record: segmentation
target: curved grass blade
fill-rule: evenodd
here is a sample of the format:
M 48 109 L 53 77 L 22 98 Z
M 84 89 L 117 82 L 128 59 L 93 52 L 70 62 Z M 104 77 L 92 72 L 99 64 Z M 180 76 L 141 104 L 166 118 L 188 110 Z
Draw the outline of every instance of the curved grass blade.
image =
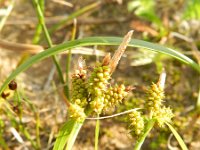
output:
M 56 139 L 56 142 L 55 142 L 53 150 L 60 150 L 64 149 L 65 146 L 67 141 L 69 138 L 71 131 L 72 131 L 75 124 L 76 123 L 75 120 L 68 120 L 70 121 L 66 122 L 60 130 L 58 135 Z
M 122 38 L 118 37 L 90 37 L 86 38 L 70 41 L 56 46 L 48 49 L 32 57 L 22 64 L 14 71 L 12 73 L 6 80 L 3 84 L 0 89 L 0 95 L 6 87 L 8 83 L 18 75 L 18 74 L 27 69 L 34 64 L 46 58 L 67 50 L 77 47 L 83 46 L 102 45 L 118 45 L 122 42 Z M 144 41 L 135 39 L 132 39 L 129 44 L 128 46 L 133 47 L 135 47 L 144 48 L 148 50 L 165 54 L 177 59 L 178 60 L 190 66 L 200 73 L 200 66 L 191 59 L 188 57 L 172 49 L 159 45 Z
M 166 122 L 167 125 L 170 129 L 177 140 L 182 150 L 188 150 L 188 149 L 180 135 L 178 133 L 171 124 L 170 124 Z

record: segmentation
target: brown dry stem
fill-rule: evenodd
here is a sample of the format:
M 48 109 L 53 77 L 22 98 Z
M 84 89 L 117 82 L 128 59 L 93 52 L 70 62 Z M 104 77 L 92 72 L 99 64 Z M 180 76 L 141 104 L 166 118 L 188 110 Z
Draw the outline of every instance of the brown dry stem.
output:
M 120 60 L 122 56 L 125 51 L 125 50 L 129 43 L 131 39 L 133 32 L 133 30 L 132 30 L 128 32 L 125 36 L 122 42 L 115 53 L 114 54 L 111 60 L 109 65 L 111 69 L 110 74 L 111 74 L 115 71 L 117 64 L 118 66 L 119 60 Z

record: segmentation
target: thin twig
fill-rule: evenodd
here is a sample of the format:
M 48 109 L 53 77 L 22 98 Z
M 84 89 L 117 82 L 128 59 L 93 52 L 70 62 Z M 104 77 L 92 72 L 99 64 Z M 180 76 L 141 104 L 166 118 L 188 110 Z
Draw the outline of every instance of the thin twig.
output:
M 134 111 L 142 109 L 140 108 L 135 108 L 130 110 L 129 110 L 119 113 L 113 115 L 101 117 L 93 118 L 85 118 L 88 120 L 99 120 L 111 118 L 116 117 L 122 115 L 127 114 Z
M 35 54 L 40 52 L 44 50 L 44 48 L 42 46 L 30 44 L 24 44 L 12 42 L 3 40 L 0 39 L 0 48 L 10 50 L 19 52 L 20 51 L 25 52 L 29 52 Z
M 73 4 L 69 2 L 62 0 L 52 0 L 53 2 L 61 4 L 69 7 L 73 7 Z

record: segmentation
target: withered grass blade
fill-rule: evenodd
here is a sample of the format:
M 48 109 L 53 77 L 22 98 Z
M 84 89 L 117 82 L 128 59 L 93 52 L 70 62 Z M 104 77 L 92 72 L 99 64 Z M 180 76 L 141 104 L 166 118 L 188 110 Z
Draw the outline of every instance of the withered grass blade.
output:
M 40 52 L 44 50 L 44 48 L 42 46 L 38 45 L 26 44 L 16 43 L 8 41 L 2 40 L 0 38 L 0 48 L 14 51 L 21 52 L 29 52 L 33 54 L 39 53 Z
M 123 54 L 131 39 L 133 32 L 133 30 L 132 30 L 128 32 L 123 39 L 122 43 L 120 45 L 117 50 L 114 54 L 110 62 L 110 66 L 111 70 L 110 74 L 111 74 L 115 71 L 116 67 L 117 66 L 119 61 L 121 58 Z

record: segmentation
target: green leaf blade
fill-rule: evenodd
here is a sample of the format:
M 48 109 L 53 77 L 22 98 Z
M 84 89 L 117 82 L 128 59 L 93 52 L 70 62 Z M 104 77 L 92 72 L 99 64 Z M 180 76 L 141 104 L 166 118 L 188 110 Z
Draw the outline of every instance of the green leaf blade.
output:
M 102 45 L 118 45 L 122 42 L 122 38 L 118 37 L 89 37 L 87 38 L 86 38 L 70 41 L 56 46 L 52 48 L 50 48 L 32 57 L 22 64 L 14 71 L 12 73 L 6 80 L 3 84 L 0 89 L 0 94 L 1 94 L 11 80 L 12 80 L 20 73 L 24 71 L 34 64 L 46 58 L 65 51 L 74 48 L 82 46 Z M 200 73 L 200 66 L 191 59 L 188 57 L 172 49 L 156 44 L 140 40 L 134 39 L 132 39 L 129 44 L 130 47 L 133 47 L 144 48 L 148 50 L 168 55 L 190 66 L 194 69 Z
M 75 124 L 75 121 L 73 120 L 68 120 L 70 121 L 66 122 L 60 130 L 56 139 L 56 142 L 55 142 L 53 150 L 60 150 L 64 149 L 65 146 L 67 141 L 69 138 L 71 131 L 72 131 Z
M 75 122 L 75 123 L 69 137 L 67 144 L 66 150 L 71 150 L 74 144 L 78 134 L 83 124 L 83 121 L 82 123 L 78 122 Z
M 187 146 L 186 145 L 181 137 L 171 124 L 170 124 L 166 122 L 166 124 L 170 129 L 174 135 L 177 140 L 179 144 L 182 149 L 183 150 L 188 150 Z

